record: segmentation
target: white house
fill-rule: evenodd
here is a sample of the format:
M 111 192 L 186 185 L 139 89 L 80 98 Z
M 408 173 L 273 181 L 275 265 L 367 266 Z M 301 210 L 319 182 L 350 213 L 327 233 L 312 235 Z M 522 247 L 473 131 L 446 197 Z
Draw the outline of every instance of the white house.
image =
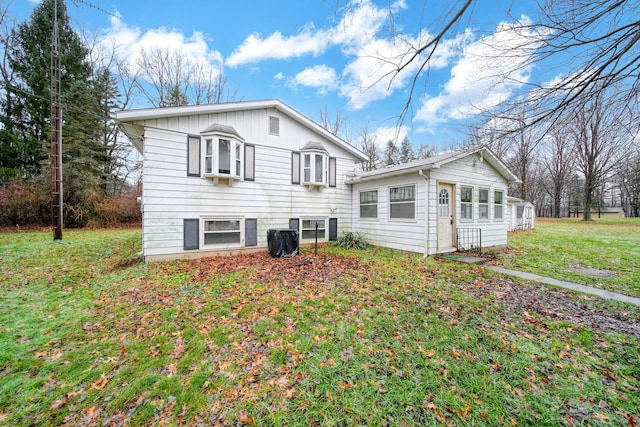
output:
M 506 246 L 508 222 L 506 208 L 508 184 L 519 181 L 498 158 L 487 148 L 473 148 L 440 155 L 387 168 L 359 174 L 348 181 L 352 188 L 352 229 L 365 233 L 369 240 L 376 245 L 422 253 L 428 255 L 465 249 Z
M 507 232 L 506 201 L 507 185 L 518 180 L 491 151 L 485 148 L 470 149 L 371 172 L 359 172 L 358 164 L 366 159 L 363 153 L 279 100 L 245 102 L 123 111 L 116 114 L 115 120 L 143 156 L 143 256 L 146 261 L 207 256 L 218 253 L 231 253 L 266 249 L 268 229 L 297 229 L 301 244 L 315 241 L 317 225 L 319 241 L 333 240 L 341 231 L 362 231 L 373 244 L 428 254 L 450 251 L 457 247 L 506 245 Z

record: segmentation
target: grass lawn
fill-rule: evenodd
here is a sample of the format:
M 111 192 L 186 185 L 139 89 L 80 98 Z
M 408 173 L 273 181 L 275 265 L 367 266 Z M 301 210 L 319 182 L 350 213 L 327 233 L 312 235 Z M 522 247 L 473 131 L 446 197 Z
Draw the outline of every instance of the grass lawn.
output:
M 65 231 L 65 243 L 53 243 L 51 233 L 0 234 L 0 426 L 279 425 L 372 426 L 455 425 L 640 425 L 640 332 L 627 333 L 571 321 L 530 302 L 510 306 L 503 298 L 525 290 L 541 299 L 576 301 L 576 309 L 640 326 L 640 308 L 513 281 L 481 267 L 470 266 L 379 248 L 348 252 L 324 245 L 315 258 L 310 250 L 290 259 L 274 259 L 264 254 L 147 264 L 134 263 L 140 240 L 140 230 Z M 551 225 L 541 222 L 540 234 Z
M 640 218 L 610 219 L 597 219 L 592 222 L 584 222 L 578 219 L 549 219 L 537 218 L 535 230 L 509 233 L 509 246 L 516 254 L 514 258 L 504 260 L 500 263 L 506 267 L 600 288 L 640 298 Z

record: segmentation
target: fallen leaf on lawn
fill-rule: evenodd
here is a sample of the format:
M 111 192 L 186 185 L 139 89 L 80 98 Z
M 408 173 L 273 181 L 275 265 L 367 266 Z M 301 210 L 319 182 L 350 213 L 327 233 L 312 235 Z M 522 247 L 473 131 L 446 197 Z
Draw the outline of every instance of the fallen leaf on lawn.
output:
M 175 341 L 173 352 L 171 353 L 171 357 L 175 359 L 179 359 L 184 354 L 185 350 L 185 342 L 181 334 L 177 334 L 176 343 Z
M 245 413 L 240 413 L 239 416 L 239 420 L 244 423 L 251 424 L 256 424 L 255 420 L 251 417 Z
M 203 324 L 200 329 L 200 332 L 203 334 L 207 334 L 209 333 L 211 328 L 210 325 L 206 324 Z
M 50 359 L 51 361 L 55 361 L 62 357 L 64 353 L 63 352 L 62 350 L 56 350 L 51 354 Z
M 50 406 L 50 410 L 55 410 L 67 404 L 69 400 L 68 395 L 64 395 L 57 398 L 52 402 Z
M 109 381 L 109 379 L 105 374 L 101 374 L 100 378 L 92 383 L 91 384 L 91 388 L 98 390 L 102 390 L 106 385 Z
M 460 357 L 460 353 L 457 351 L 452 349 L 451 354 L 455 359 L 459 359 Z
M 177 364 L 175 363 L 171 363 L 173 364 L 168 365 L 167 370 L 169 378 L 170 377 L 176 374 L 177 374 Z

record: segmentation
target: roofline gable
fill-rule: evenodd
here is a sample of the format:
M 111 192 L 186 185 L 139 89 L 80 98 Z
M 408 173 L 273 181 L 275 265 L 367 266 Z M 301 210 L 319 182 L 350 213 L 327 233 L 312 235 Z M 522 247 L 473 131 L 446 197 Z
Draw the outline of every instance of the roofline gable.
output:
M 445 165 L 476 153 L 480 153 L 498 173 L 502 175 L 509 184 L 521 182 L 515 174 L 486 146 L 477 146 L 470 148 L 446 153 L 385 168 L 367 172 L 361 174 L 353 177 L 347 184 L 352 184 L 415 172 L 437 169 Z
M 269 108 L 273 108 L 293 119 L 302 125 L 321 135 L 345 150 L 361 161 L 368 159 L 365 154 L 341 138 L 333 134 L 312 120 L 278 99 L 266 99 L 268 100 L 244 101 L 215 104 L 183 106 L 179 107 L 163 107 L 118 111 L 113 116 L 114 121 L 122 127 L 133 122 L 166 118 L 219 113 L 224 112 L 243 111 Z M 142 135 L 127 135 L 131 139 L 142 138 Z M 134 129 L 130 125 L 127 129 Z

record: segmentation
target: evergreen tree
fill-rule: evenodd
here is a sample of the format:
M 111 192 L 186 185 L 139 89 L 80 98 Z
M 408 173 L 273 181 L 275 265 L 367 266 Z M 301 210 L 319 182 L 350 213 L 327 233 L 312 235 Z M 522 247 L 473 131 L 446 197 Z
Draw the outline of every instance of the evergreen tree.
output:
M 62 115 L 63 119 L 62 134 L 65 220 L 71 219 L 77 225 L 82 225 L 87 203 L 87 197 L 107 187 L 107 181 L 111 171 L 108 146 L 109 142 L 104 137 L 105 127 L 111 126 L 109 117 L 117 91 L 113 90 L 113 79 L 102 70 L 94 75 L 92 67 L 87 58 L 88 50 L 70 24 L 64 0 L 44 0 L 34 10 L 29 20 L 18 25 L 11 36 L 13 41 L 8 48 L 8 65 L 15 78 L 12 82 L 5 82 L 6 97 L 3 107 L 3 131 L 0 137 L 3 159 L 7 151 L 19 151 L 20 155 L 11 167 L 21 170 L 13 175 L 35 176 L 41 173 L 47 177 L 47 156 L 50 148 L 51 60 L 54 14 L 57 15 L 59 42 L 57 48 L 60 61 Z
M 384 154 L 385 162 L 386 165 L 389 166 L 394 165 L 398 163 L 397 159 L 398 155 L 398 148 L 393 141 L 394 140 L 389 140 L 387 143 Z
M 73 82 L 83 82 L 85 88 L 92 71 L 85 59 L 87 52 L 77 35 L 70 25 L 65 5 L 63 0 L 44 0 L 33 12 L 29 21 L 19 24 L 12 34 L 12 42 L 8 49 L 8 64 L 16 79 L 8 89 L 4 115 L 6 135 L 3 142 L 9 139 L 15 139 L 21 143 L 20 167 L 32 175 L 37 174 L 40 170 L 42 160 L 47 152 L 50 141 L 50 118 L 51 54 L 55 3 L 57 3 L 59 46 L 63 99 L 68 89 L 74 86 Z M 66 126 L 73 117 L 65 117 L 64 121 Z
M 409 136 L 405 136 L 401 144 L 398 162 L 402 163 L 406 163 L 410 161 L 415 160 L 416 158 L 415 154 L 412 148 L 412 145 L 408 137 Z

